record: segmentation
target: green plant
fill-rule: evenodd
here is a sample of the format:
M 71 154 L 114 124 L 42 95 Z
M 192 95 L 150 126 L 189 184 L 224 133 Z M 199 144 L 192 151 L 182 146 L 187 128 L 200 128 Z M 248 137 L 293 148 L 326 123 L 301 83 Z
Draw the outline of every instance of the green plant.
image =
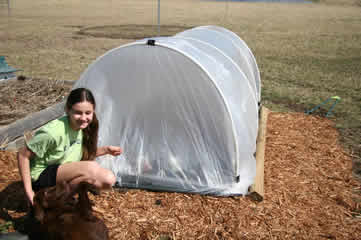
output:
M 9 221 L 6 222 L 2 224 L 0 224 L 0 233 L 5 233 L 9 231 L 10 227 L 14 226 L 13 225 L 13 222 Z

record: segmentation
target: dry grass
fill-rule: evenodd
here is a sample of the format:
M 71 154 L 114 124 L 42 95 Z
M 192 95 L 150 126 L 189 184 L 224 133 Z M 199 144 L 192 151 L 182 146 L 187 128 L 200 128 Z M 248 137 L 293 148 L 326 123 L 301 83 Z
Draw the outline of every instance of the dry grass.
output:
M 24 69 L 24 74 L 28 76 L 55 79 L 77 79 L 89 63 L 109 49 L 130 41 L 121 39 L 97 38 L 76 35 L 78 31 L 87 27 L 126 25 L 157 25 L 157 1 L 152 0 L 98 1 L 92 0 L 84 2 L 84 0 L 47 1 L 43 0 L 35 1 L 18 0 L 13 2 L 10 18 L 6 16 L 4 7 L 0 16 L 1 41 L 0 46 L 3 54 L 13 66 Z M 163 0 L 161 4 L 161 23 L 165 25 L 186 26 L 195 26 L 211 24 L 223 26 L 235 32 L 244 39 L 255 53 L 258 60 L 262 63 L 262 58 L 270 55 L 275 56 L 312 55 L 335 55 L 335 49 L 343 46 L 344 42 L 337 39 L 340 34 L 346 36 L 359 32 L 360 24 L 359 8 L 352 6 L 341 6 L 318 4 L 283 4 L 215 2 L 188 0 L 179 1 L 173 0 Z M 155 26 L 152 35 L 158 34 Z M 326 41 L 329 47 L 323 47 Z M 352 2 L 351 0 L 341 2 Z

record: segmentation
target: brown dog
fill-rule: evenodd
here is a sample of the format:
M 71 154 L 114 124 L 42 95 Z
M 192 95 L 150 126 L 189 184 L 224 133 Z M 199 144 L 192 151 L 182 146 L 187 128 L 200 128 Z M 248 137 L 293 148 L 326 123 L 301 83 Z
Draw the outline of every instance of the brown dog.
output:
M 104 222 L 92 214 L 92 205 L 88 197 L 88 190 L 94 187 L 90 184 L 85 182 L 80 183 L 75 190 L 71 191 L 69 185 L 64 182 L 56 186 L 40 190 L 34 197 L 34 216 L 40 223 L 40 228 L 38 232 L 45 233 L 46 239 L 53 240 L 109 240 L 108 231 Z M 76 194 L 78 194 L 78 199 L 74 198 Z

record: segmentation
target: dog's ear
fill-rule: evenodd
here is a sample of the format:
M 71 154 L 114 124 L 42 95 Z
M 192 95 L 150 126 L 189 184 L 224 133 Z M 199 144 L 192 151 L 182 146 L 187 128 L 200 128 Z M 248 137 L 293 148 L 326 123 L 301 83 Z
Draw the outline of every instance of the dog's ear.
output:
M 33 199 L 34 204 L 32 205 L 39 207 L 40 207 L 44 209 L 49 207 L 47 196 L 48 196 L 48 191 L 47 193 L 46 189 L 40 189 L 35 195 Z
M 69 184 L 65 181 L 63 181 L 59 183 L 56 186 L 56 198 L 58 199 L 62 197 L 67 196 L 70 194 L 70 188 Z
M 34 198 L 33 210 L 35 219 L 36 219 L 41 223 L 45 222 L 44 221 L 45 215 L 44 207 L 42 205 L 45 201 L 46 203 L 45 199 L 41 200 L 36 196 Z M 41 202 L 43 203 L 40 203 Z

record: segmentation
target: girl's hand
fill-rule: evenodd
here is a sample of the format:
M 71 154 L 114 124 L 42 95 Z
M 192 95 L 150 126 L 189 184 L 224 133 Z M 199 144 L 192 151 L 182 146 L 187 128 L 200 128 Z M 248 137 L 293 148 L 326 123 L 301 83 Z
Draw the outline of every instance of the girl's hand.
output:
M 117 156 L 121 154 L 123 152 L 121 148 L 116 146 L 109 146 L 107 147 L 108 153 L 109 154 L 111 154 L 113 156 Z
M 35 195 L 34 191 L 30 190 L 32 191 L 26 194 L 30 204 L 31 204 L 32 207 L 34 203 L 33 200 Z

